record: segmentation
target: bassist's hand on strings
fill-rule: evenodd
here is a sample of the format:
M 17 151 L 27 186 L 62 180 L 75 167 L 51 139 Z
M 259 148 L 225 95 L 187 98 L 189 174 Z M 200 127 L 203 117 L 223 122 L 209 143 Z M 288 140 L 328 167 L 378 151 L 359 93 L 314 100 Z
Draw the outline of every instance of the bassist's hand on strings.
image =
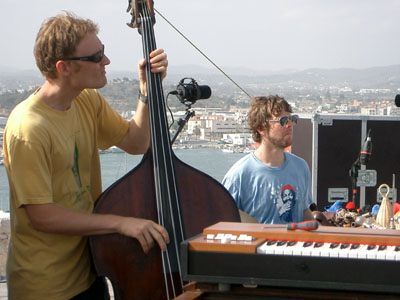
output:
M 146 67 L 147 63 L 145 59 L 142 59 L 138 65 L 138 75 L 140 83 L 140 94 L 137 109 L 135 115 L 130 121 L 130 125 L 129 130 L 120 143 L 116 145 L 118 147 L 131 154 L 142 154 L 146 152 L 149 146 L 150 140 L 150 130 L 148 120 L 147 97 L 147 90 Z M 160 74 L 162 79 L 166 76 L 168 63 L 167 56 L 163 49 L 157 49 L 149 53 L 151 72 Z
M 150 57 L 151 71 L 154 73 L 160 73 L 162 79 L 166 78 L 168 63 L 167 54 L 165 53 L 163 49 L 156 49 L 150 53 Z M 145 59 L 143 59 L 139 62 L 138 66 L 138 70 L 140 85 L 140 91 L 143 95 L 147 95 L 146 81 L 146 76 L 145 69 L 146 63 Z
M 167 232 L 164 227 L 150 220 L 135 218 L 128 217 L 122 219 L 118 229 L 119 233 L 123 235 L 132 237 L 137 239 L 141 245 L 146 254 L 154 246 L 154 242 L 157 242 L 161 250 L 165 250 L 169 241 L 169 237 Z

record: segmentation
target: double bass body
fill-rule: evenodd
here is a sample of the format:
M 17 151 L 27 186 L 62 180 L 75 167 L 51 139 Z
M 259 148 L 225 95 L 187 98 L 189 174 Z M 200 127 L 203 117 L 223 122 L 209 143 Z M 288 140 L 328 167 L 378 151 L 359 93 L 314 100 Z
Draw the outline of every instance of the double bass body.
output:
M 111 214 L 152 220 L 164 226 L 169 233 L 170 241 L 166 251 L 162 252 L 157 246 L 152 247 L 151 251 L 145 254 L 137 240 L 116 234 L 89 237 L 89 241 L 94 265 L 98 275 L 108 277 L 113 285 L 115 299 L 120 300 L 146 299 L 151 300 L 172 299 L 181 293 L 183 283 L 180 276 L 180 242 L 199 233 L 206 227 L 220 221 L 240 221 L 239 214 L 232 198 L 222 185 L 212 178 L 179 160 L 173 152 L 171 146 L 162 85 L 160 76 L 151 72 L 147 64 L 146 74 L 151 135 L 151 146 L 139 165 L 107 189 L 97 200 L 94 212 L 101 214 Z M 156 49 L 153 27 L 154 17 L 152 1 L 137 0 L 130 6 L 132 18 L 131 27 L 138 27 L 142 36 L 144 57 L 148 61 L 150 52 Z
M 157 246 L 153 247 L 149 253 L 145 254 L 137 240 L 116 234 L 90 237 L 90 242 L 93 260 L 98 274 L 109 278 L 113 286 L 115 299 L 127 300 L 138 299 L 168 299 L 165 290 L 164 275 L 161 258 L 160 250 Z M 206 227 L 220 221 L 239 221 L 238 211 L 230 195 L 223 186 L 209 176 L 195 169 L 181 161 L 173 155 L 182 219 L 186 238 L 199 234 Z M 115 183 L 100 196 L 95 207 L 95 213 L 110 213 L 125 216 L 149 219 L 157 221 L 158 211 L 156 206 L 153 167 L 153 159 L 148 152 L 139 165 Z M 170 276 L 179 277 L 178 271 Z

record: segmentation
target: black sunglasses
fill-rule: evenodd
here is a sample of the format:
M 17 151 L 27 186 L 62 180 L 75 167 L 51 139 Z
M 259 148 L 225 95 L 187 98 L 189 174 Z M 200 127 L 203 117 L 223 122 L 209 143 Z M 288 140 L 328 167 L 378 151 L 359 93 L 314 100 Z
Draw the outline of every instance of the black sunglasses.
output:
M 296 125 L 299 118 L 299 116 L 297 115 L 290 115 L 288 116 L 283 116 L 281 117 L 277 120 L 268 120 L 268 122 L 279 122 L 282 127 L 286 126 L 288 123 L 290 121 Z
M 105 47 L 102 43 L 102 48 L 101 50 L 97 52 L 92 55 L 88 56 L 76 57 L 67 58 L 64 60 L 75 60 L 92 62 L 97 63 L 101 62 L 104 56 L 104 49 Z

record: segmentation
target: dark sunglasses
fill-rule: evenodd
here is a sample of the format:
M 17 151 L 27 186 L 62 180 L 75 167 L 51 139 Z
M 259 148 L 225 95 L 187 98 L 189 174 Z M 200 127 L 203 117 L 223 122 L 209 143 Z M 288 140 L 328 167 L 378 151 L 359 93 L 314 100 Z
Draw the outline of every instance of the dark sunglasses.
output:
M 290 115 L 288 116 L 283 116 L 281 117 L 277 120 L 268 120 L 268 122 L 279 122 L 282 127 L 286 126 L 289 122 L 290 121 L 296 125 L 299 118 L 299 116 L 297 115 Z
M 97 63 L 101 62 L 104 56 L 104 50 L 105 46 L 103 45 L 102 44 L 102 49 L 94 54 L 89 56 L 75 57 L 67 58 L 64 60 L 75 60 L 92 62 Z

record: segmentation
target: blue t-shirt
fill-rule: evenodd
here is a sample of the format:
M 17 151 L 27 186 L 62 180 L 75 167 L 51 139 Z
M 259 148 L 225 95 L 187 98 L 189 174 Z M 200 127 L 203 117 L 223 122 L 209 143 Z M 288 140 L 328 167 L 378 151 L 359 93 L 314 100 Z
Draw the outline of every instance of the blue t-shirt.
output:
M 278 167 L 270 167 L 260 161 L 252 152 L 235 163 L 226 174 L 222 182 L 234 198 L 238 208 L 255 218 L 261 223 L 272 224 L 278 224 L 303 221 L 304 210 L 309 208 L 312 202 L 311 191 L 310 172 L 307 163 L 301 158 L 293 154 L 285 152 L 284 154 L 285 158 L 283 164 Z

